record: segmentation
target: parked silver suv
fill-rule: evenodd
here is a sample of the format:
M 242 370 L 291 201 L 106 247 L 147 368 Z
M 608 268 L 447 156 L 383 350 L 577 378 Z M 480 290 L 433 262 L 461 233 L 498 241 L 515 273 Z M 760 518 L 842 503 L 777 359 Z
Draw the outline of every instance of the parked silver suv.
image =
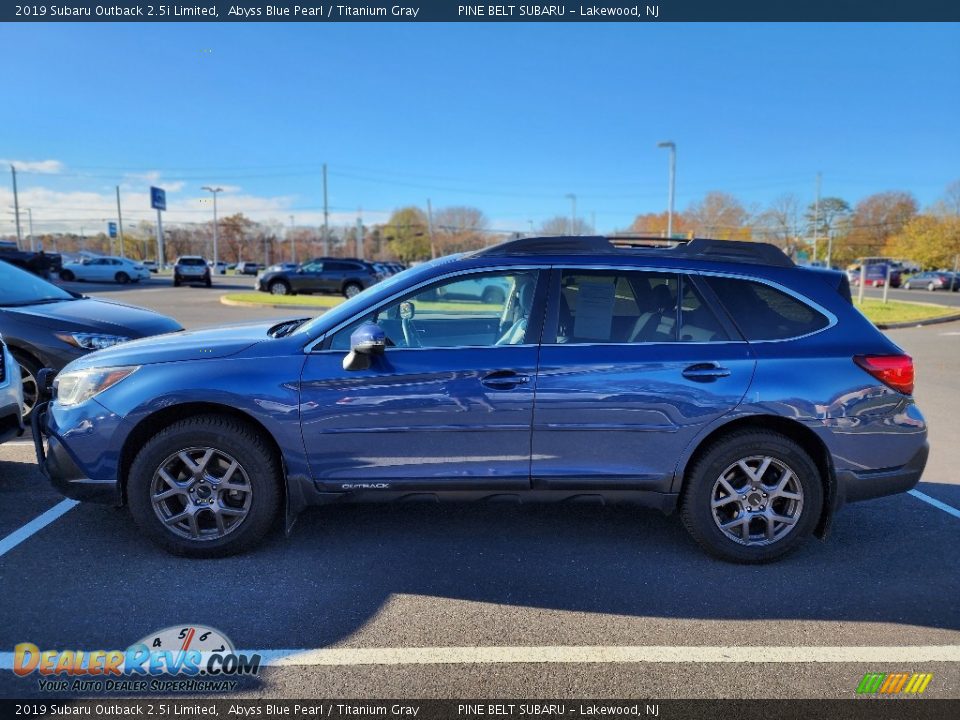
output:
M 179 287 L 183 283 L 202 283 L 209 287 L 212 285 L 211 274 L 211 270 L 206 259 L 201 256 L 179 256 L 174 266 L 174 279 L 173 283 L 175 287 Z

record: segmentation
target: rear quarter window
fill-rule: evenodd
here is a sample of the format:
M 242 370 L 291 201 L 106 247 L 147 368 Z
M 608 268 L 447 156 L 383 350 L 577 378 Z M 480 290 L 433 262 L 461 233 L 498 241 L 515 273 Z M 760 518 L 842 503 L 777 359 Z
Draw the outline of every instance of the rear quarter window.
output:
M 762 283 L 743 279 L 716 277 L 705 277 L 708 283 L 715 292 L 737 326 L 748 341 L 789 339 L 806 335 L 824 328 L 829 324 L 828 318 L 805 303 L 781 291 Z

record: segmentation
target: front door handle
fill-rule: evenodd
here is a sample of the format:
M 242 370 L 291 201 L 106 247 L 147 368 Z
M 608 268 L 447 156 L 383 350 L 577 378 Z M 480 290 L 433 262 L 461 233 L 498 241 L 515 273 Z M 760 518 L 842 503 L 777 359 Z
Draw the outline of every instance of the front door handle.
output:
M 488 374 L 481 379 L 482 384 L 492 389 L 511 389 L 523 384 L 529 383 L 530 379 L 528 375 L 523 375 L 511 370 L 500 370 Z
M 728 368 L 723 367 L 713 361 L 706 363 L 700 363 L 689 366 L 682 371 L 682 375 L 689 379 L 701 382 L 708 382 L 716 379 L 730 376 L 731 372 Z

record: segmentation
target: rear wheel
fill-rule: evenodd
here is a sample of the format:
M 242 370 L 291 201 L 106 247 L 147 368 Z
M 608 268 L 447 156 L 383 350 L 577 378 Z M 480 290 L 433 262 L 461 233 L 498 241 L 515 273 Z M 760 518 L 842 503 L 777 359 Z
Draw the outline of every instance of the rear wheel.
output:
M 347 283 L 343 289 L 343 294 L 347 299 L 354 297 L 359 294 L 363 290 L 362 286 L 356 283 Z
M 723 560 L 741 563 L 761 563 L 773 561 L 794 550 L 811 534 L 819 517 L 823 502 L 822 482 L 816 464 L 796 442 L 776 432 L 744 430 L 733 433 L 716 441 L 702 454 L 689 471 L 682 496 L 681 514 L 685 527 L 705 551 Z
M 205 286 L 208 288 L 212 287 L 212 280 L 210 276 L 207 276 L 204 282 Z
M 279 296 L 292 294 L 291 289 L 287 282 L 281 280 L 277 280 L 270 283 L 268 287 L 270 294 Z
M 123 284 L 128 284 L 131 279 L 129 275 L 125 272 L 120 272 L 116 273 L 115 278 L 116 282 Z
M 73 272 L 69 270 L 62 270 L 59 274 L 60 279 L 67 282 L 71 282 L 76 278 Z
M 260 542 L 279 514 L 281 475 L 278 462 L 260 434 L 237 419 L 207 415 L 182 420 L 164 429 L 147 442 L 132 464 L 127 481 L 127 490 L 131 512 L 138 526 L 152 540 L 174 554 L 195 557 L 219 557 L 242 551 Z

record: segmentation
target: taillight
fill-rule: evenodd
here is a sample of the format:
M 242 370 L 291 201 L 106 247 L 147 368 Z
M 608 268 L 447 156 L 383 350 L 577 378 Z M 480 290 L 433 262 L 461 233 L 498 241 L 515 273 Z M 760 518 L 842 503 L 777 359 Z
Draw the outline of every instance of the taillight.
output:
M 862 355 L 853 357 L 854 362 L 868 373 L 894 390 L 909 395 L 913 393 L 915 375 L 913 361 L 909 355 Z

